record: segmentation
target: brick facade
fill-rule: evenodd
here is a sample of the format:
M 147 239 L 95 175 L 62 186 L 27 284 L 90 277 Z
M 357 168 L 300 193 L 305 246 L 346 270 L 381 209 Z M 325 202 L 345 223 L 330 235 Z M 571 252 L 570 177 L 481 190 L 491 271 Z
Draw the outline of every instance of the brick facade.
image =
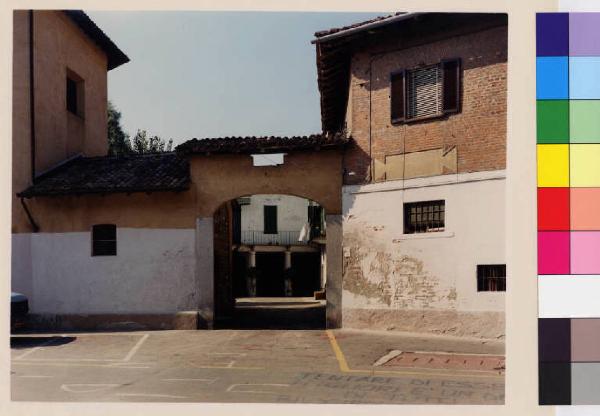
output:
M 357 143 L 346 151 L 344 163 L 345 170 L 344 184 L 358 184 L 371 182 L 371 164 L 384 161 L 386 156 L 436 149 L 457 149 L 457 172 L 461 173 L 504 169 L 506 162 L 506 117 L 507 27 L 502 26 L 462 35 L 439 36 L 435 39 L 419 39 L 420 45 L 406 46 L 411 41 L 396 39 L 382 34 L 369 46 L 363 46 L 354 53 L 351 60 L 351 76 L 348 109 L 346 116 L 347 129 Z M 462 71 L 461 112 L 441 118 L 392 125 L 390 115 L 390 73 L 397 70 L 414 68 L 424 64 L 433 64 L 449 58 L 462 58 Z

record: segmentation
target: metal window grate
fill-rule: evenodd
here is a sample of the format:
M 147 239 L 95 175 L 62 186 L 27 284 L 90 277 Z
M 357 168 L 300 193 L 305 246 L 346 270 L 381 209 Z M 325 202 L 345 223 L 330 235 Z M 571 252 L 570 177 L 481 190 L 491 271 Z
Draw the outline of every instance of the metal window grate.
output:
M 410 234 L 443 231 L 445 226 L 445 200 L 437 200 L 435 201 L 428 201 L 408 203 L 404 203 L 404 234 Z
M 407 102 L 406 115 L 407 119 L 424 118 L 438 116 L 443 114 L 443 94 L 442 69 L 440 63 L 429 67 L 407 71 Z
M 478 292 L 485 291 L 506 291 L 506 265 L 502 264 L 497 264 L 495 265 L 477 265 L 477 288 Z

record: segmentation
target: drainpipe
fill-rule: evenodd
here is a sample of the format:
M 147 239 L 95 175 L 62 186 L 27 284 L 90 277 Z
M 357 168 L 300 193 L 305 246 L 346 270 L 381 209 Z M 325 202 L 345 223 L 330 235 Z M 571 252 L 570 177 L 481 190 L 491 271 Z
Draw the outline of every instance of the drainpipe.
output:
M 30 131 L 31 161 L 31 182 L 34 183 L 36 174 L 35 166 L 36 156 L 35 124 L 34 78 L 34 26 L 33 28 L 34 20 L 34 11 L 29 9 L 29 70 L 30 92 Z M 23 206 L 25 206 L 23 199 L 21 199 Z M 27 211 L 29 216 L 29 212 Z

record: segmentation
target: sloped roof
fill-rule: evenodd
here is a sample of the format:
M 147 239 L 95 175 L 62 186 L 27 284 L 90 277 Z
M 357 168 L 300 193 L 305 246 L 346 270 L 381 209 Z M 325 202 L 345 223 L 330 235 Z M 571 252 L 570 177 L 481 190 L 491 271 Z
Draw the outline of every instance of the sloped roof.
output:
M 355 51 L 367 48 L 376 48 L 383 36 L 388 36 L 400 41 L 404 44 L 417 44 L 429 36 L 455 36 L 459 33 L 468 33 L 496 26 L 507 25 L 507 15 L 502 13 L 404 13 L 400 12 L 345 26 L 316 32 L 312 43 L 316 44 L 318 86 L 320 94 L 322 131 L 332 133 L 343 129 L 346 115 L 349 87 L 351 58 Z
M 351 140 L 341 133 L 331 135 L 315 134 L 308 136 L 300 136 L 284 137 L 280 136 L 258 137 L 228 137 L 222 138 L 192 139 L 176 147 L 176 152 L 184 154 L 212 154 L 235 153 L 243 153 L 248 154 L 282 152 L 298 150 L 316 150 L 326 148 L 342 147 Z
M 108 70 L 110 70 L 130 61 L 130 60 L 102 30 L 92 21 L 86 13 L 81 10 L 62 10 L 86 35 L 104 51 L 108 59 Z
M 190 176 L 189 161 L 171 152 L 141 155 L 92 157 L 77 157 L 36 178 L 36 183 L 18 194 L 19 197 L 53 196 L 101 193 L 120 193 L 170 191 L 183 191 L 188 189 L 190 184 Z

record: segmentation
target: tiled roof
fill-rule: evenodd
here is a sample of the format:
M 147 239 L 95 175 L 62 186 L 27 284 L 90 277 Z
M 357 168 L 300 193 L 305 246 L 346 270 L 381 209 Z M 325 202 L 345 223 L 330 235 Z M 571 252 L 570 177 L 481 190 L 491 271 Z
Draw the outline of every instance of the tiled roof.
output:
M 183 154 L 191 154 L 244 153 L 248 154 L 257 153 L 265 153 L 282 152 L 298 150 L 315 150 L 327 148 L 341 147 L 348 143 L 349 139 L 342 132 L 334 135 L 328 135 L 316 134 L 308 136 L 280 137 L 281 136 L 259 137 L 233 137 L 198 139 L 192 139 L 176 147 L 176 151 Z
M 189 162 L 185 159 L 172 152 L 141 155 L 93 157 L 78 157 L 67 162 L 38 177 L 35 184 L 18 194 L 19 197 L 29 198 L 39 196 L 71 195 L 97 193 L 120 193 L 166 191 L 182 191 L 189 188 L 190 180 Z
M 86 13 L 81 10 L 62 10 L 84 33 L 106 53 L 108 60 L 108 70 L 113 69 L 125 63 L 129 62 L 129 59 L 103 31 L 92 21 Z
M 386 20 L 390 20 L 394 17 L 409 14 L 405 12 L 398 12 L 396 13 L 384 16 L 379 16 L 373 19 L 356 23 L 341 27 L 337 28 L 333 28 L 325 30 L 314 32 L 314 37 L 319 38 L 352 29 L 355 29 L 375 23 L 382 22 Z

